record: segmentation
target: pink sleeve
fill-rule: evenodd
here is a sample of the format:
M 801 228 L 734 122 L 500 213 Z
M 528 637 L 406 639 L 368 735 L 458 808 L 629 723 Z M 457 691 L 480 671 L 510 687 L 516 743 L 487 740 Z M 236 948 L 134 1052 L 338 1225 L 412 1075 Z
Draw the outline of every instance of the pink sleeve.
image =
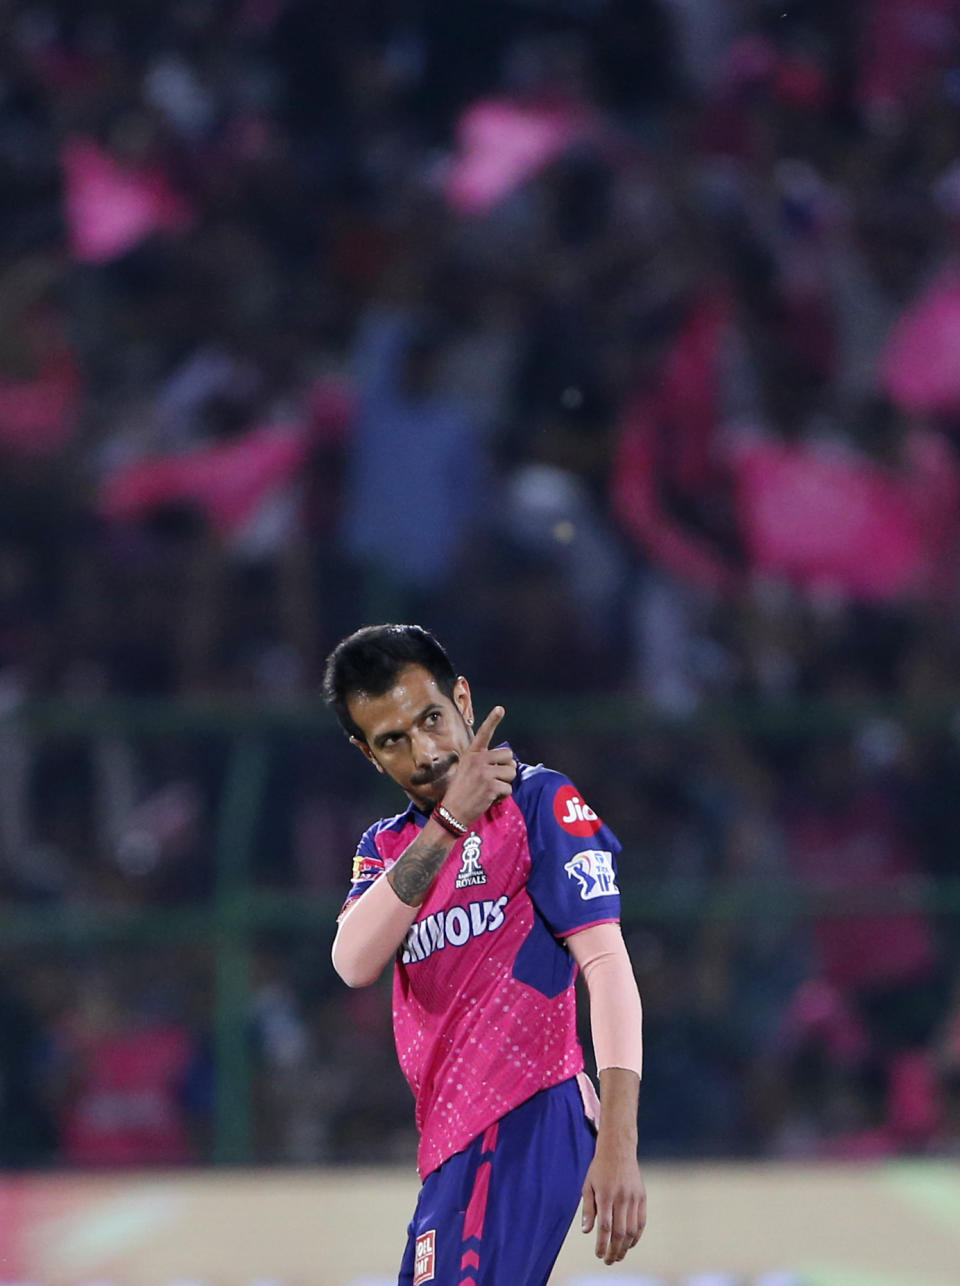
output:
M 333 965 L 340 977 L 351 987 L 367 986 L 376 981 L 385 966 L 393 957 L 404 939 L 421 907 L 407 905 L 398 897 L 385 875 L 380 875 L 361 896 L 347 906 L 342 913 L 332 951 Z
M 567 938 L 567 946 L 582 971 L 590 997 L 591 1029 L 598 1072 L 610 1067 L 629 1069 L 642 1076 L 642 1008 L 636 981 L 619 925 L 615 923 L 593 925 Z

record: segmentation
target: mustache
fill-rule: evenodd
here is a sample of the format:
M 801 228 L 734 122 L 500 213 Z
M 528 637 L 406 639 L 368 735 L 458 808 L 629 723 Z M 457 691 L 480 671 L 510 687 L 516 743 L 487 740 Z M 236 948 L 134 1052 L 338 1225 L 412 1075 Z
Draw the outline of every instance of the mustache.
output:
M 459 756 L 451 753 L 441 764 L 430 770 L 421 773 L 411 778 L 411 786 L 426 786 L 434 783 L 446 774 L 452 766 L 458 762 Z

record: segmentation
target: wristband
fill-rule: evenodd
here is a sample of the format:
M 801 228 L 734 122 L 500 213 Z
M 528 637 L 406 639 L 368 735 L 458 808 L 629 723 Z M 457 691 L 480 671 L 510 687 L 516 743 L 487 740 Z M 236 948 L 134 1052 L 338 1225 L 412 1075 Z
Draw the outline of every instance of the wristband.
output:
M 468 834 L 469 828 L 456 819 L 441 803 L 434 807 L 433 817 L 442 828 L 457 839 L 462 838 Z

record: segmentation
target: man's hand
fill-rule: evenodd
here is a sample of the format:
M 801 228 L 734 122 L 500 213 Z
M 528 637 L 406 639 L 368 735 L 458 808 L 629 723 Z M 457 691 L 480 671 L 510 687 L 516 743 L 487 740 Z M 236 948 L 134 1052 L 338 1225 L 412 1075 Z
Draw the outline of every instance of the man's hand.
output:
M 493 708 L 478 729 L 471 743 L 461 757 L 450 785 L 443 799 L 443 806 L 463 825 L 469 826 L 494 804 L 512 794 L 512 786 L 517 770 L 513 753 L 509 748 L 491 749 L 490 744 L 493 733 L 505 714 L 504 708 L 498 705 Z
M 444 806 L 458 822 L 468 827 L 494 803 L 512 794 L 511 783 L 516 775 L 516 763 L 510 749 L 490 750 L 489 745 L 492 734 L 504 715 L 504 707 L 498 706 L 491 711 L 462 755 L 443 801 Z M 399 899 L 409 907 L 420 907 L 455 843 L 455 837 L 435 825 L 425 829 L 408 847 L 387 874 L 386 879 Z M 370 889 L 359 901 L 369 897 Z
M 599 1147 L 584 1182 L 582 1228 L 584 1233 L 590 1233 L 596 1225 L 596 1256 L 608 1265 L 621 1261 L 629 1250 L 638 1243 L 646 1223 L 646 1191 L 635 1156 L 614 1156 L 603 1153 Z
M 583 1233 L 590 1233 L 596 1226 L 596 1256 L 609 1265 L 620 1261 L 639 1240 L 646 1222 L 646 1194 L 637 1159 L 636 1108 L 639 1079 L 635 1073 L 619 1068 L 608 1068 L 600 1072 L 602 1109 L 597 1148 L 583 1185 Z

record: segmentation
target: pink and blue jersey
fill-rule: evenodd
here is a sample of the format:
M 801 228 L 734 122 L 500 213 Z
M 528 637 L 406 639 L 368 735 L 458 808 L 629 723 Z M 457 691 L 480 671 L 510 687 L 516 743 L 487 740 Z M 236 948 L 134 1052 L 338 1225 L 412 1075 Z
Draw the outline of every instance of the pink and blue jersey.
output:
M 566 777 L 547 769 L 519 764 L 512 796 L 489 810 L 453 848 L 397 955 L 393 992 L 393 1025 L 399 1061 L 416 1099 L 416 1122 L 420 1135 L 418 1168 L 423 1178 L 535 1093 L 575 1076 L 584 1066 L 576 1031 L 575 990 L 576 966 L 562 940 L 592 925 L 620 920 L 616 871 L 617 840 Z M 359 844 L 347 906 L 402 855 L 428 818 L 411 803 L 405 812 L 369 827 Z

